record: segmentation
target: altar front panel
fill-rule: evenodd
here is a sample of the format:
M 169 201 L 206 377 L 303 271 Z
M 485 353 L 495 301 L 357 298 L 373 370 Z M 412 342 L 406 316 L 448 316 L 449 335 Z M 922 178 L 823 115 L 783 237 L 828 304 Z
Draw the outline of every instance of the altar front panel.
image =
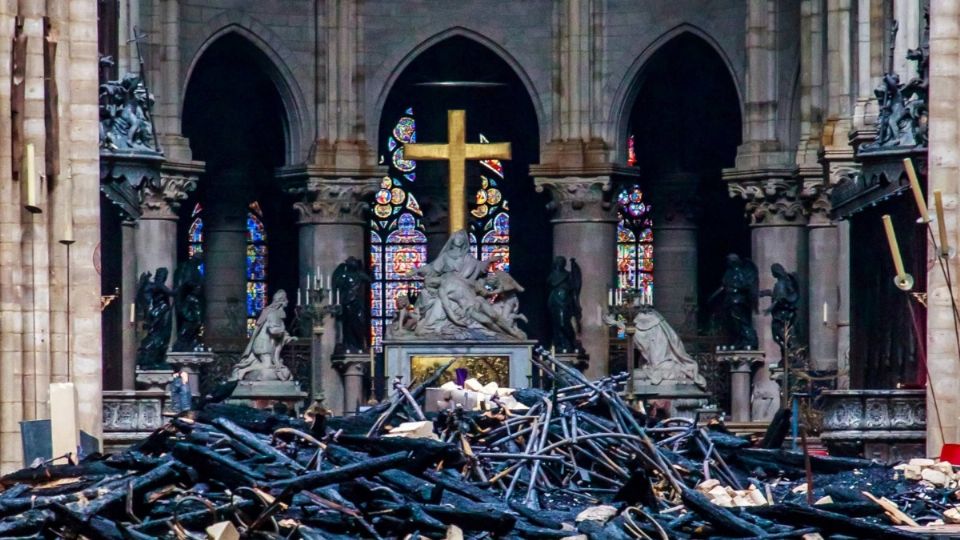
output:
M 425 372 L 433 373 L 432 365 L 442 365 L 453 358 L 458 360 L 448 369 L 449 377 L 453 378 L 453 370 L 459 367 L 469 367 L 469 377 L 475 377 L 483 384 L 495 381 L 482 378 L 492 375 L 498 378 L 505 377 L 505 383 L 497 380 L 498 384 L 505 384 L 513 388 L 524 388 L 530 386 L 532 349 L 536 342 L 531 340 L 519 341 L 402 341 L 388 340 L 384 342 L 385 363 L 388 389 L 397 375 L 401 376 L 404 384 L 411 384 L 415 375 L 422 380 Z

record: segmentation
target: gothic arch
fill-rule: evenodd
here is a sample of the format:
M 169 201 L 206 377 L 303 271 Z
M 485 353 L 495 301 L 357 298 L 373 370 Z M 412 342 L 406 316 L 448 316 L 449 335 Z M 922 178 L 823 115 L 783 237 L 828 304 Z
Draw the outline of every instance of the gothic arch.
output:
M 615 141 L 617 153 L 614 159 L 618 162 L 626 162 L 626 143 L 631 112 L 642 85 L 644 71 L 650 61 L 663 47 L 682 35 L 688 34 L 694 36 L 709 46 L 717 55 L 726 68 L 733 86 L 737 94 L 741 118 L 744 118 L 743 95 L 732 62 L 720 44 L 708 33 L 696 26 L 688 23 L 682 23 L 667 31 L 651 42 L 634 60 L 621 80 L 613 97 L 611 110 L 608 115 L 611 132 L 609 140 Z
M 285 165 L 292 165 L 301 162 L 306 154 L 306 149 L 312 142 L 312 136 L 307 121 L 309 109 L 296 78 L 284 59 L 289 59 L 297 57 L 269 28 L 244 13 L 235 14 L 229 11 L 225 11 L 207 23 L 205 33 L 208 37 L 202 42 L 193 55 L 185 73 L 182 86 L 180 103 L 185 104 L 187 91 L 195 68 L 208 49 L 221 38 L 233 34 L 241 37 L 250 43 L 261 53 L 262 58 L 252 58 L 274 84 L 281 99 L 285 114 L 282 118 L 285 136 Z M 180 113 L 182 119 L 183 109 Z
M 546 140 L 547 135 L 545 117 L 541 99 L 532 81 L 520 63 L 506 50 L 500 45 L 486 36 L 480 33 L 461 26 L 455 26 L 438 33 L 422 41 L 414 47 L 395 65 L 386 78 L 377 97 L 376 105 L 374 111 L 378 116 L 377 121 L 374 125 L 379 124 L 379 117 L 388 98 L 397 81 L 411 63 L 424 52 L 436 45 L 452 37 L 463 37 L 473 41 L 490 50 L 506 63 L 522 83 L 533 105 L 537 120 L 541 141 Z

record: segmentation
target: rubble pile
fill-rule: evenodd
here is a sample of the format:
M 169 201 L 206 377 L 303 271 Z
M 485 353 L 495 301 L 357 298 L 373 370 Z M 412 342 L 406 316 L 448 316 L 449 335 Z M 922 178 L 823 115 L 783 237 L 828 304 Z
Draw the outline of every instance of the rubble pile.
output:
M 46 464 L 0 477 L 0 538 L 84 537 L 94 539 L 168 538 L 441 539 L 518 538 L 596 540 L 715 538 L 928 538 L 920 526 L 957 521 L 956 472 L 946 464 L 911 462 L 896 470 L 862 460 L 816 456 L 759 448 L 727 432 L 719 421 L 705 426 L 689 420 L 669 420 L 652 425 L 618 395 L 626 374 L 592 381 L 540 350 L 534 362 L 552 384 L 552 390 L 520 389 L 507 393 L 491 387 L 477 410 L 446 402 L 439 412 L 424 412 L 428 388 L 435 388 L 440 372 L 412 390 L 395 380 L 391 398 L 358 415 L 328 418 L 314 409 L 304 420 L 213 402 L 174 418 L 161 429 L 121 454 L 91 457 L 79 464 Z M 507 395 L 522 407 L 497 402 Z

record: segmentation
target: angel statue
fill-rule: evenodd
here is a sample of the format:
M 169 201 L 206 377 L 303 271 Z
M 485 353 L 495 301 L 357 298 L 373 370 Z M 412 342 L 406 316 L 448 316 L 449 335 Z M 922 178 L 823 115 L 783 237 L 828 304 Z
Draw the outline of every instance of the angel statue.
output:
M 137 364 L 139 368 L 148 370 L 166 367 L 165 359 L 172 332 L 172 314 L 170 302 L 173 292 L 165 284 L 168 274 L 167 268 L 161 267 L 156 270 L 154 277 L 148 271 L 141 274 L 137 291 L 136 304 L 139 319 L 142 323 L 144 334 L 140 342 L 137 359 Z
M 797 340 L 797 319 L 798 303 L 800 299 L 799 282 L 797 275 L 786 271 L 783 266 L 775 262 L 771 267 L 771 271 L 776 280 L 772 290 L 764 290 L 759 293 L 760 297 L 767 296 L 771 297 L 771 306 L 764 311 L 772 316 L 771 326 L 774 340 L 781 348 L 781 352 L 785 353 L 795 347 Z
M 292 373 L 282 362 L 280 355 L 283 346 L 297 339 L 287 332 L 285 324 L 285 309 L 288 304 L 286 292 L 281 289 L 274 294 L 271 304 L 264 308 L 257 320 L 252 336 L 231 375 L 230 380 L 287 381 L 292 379 Z
M 562 256 L 556 256 L 553 261 L 552 269 L 547 279 L 547 283 L 550 290 L 547 302 L 551 323 L 551 344 L 554 349 L 561 351 L 575 351 L 577 347 L 577 334 L 580 328 L 582 315 L 579 297 L 582 285 L 582 275 L 581 270 L 575 259 L 571 259 L 569 272 L 566 268 L 566 259 Z
M 362 351 L 368 349 L 369 333 L 369 327 L 368 306 L 370 277 L 364 269 L 362 261 L 356 257 L 350 256 L 344 262 L 337 266 L 333 274 L 332 285 L 339 295 L 339 304 L 342 309 L 340 314 L 342 343 L 347 351 Z
M 198 256 L 194 256 L 177 266 L 174 276 L 174 304 L 176 313 L 177 331 L 177 338 L 171 350 L 177 352 L 194 351 L 202 344 L 200 339 L 204 317 L 203 284 L 202 260 Z
M 741 259 L 737 254 L 729 254 L 726 258 L 727 266 L 722 279 L 721 287 L 711 295 L 710 300 L 722 295 L 722 304 L 724 312 L 724 324 L 730 344 L 739 350 L 757 349 L 759 345 L 757 333 L 753 326 L 752 316 L 757 310 L 758 299 L 759 275 L 756 265 L 748 259 Z

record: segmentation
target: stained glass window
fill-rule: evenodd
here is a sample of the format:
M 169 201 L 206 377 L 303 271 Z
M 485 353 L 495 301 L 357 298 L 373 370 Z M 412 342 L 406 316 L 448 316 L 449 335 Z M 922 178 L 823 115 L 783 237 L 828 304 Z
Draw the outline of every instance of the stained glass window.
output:
M 617 199 L 618 219 L 617 256 L 618 288 L 639 289 L 652 299 L 653 285 L 653 245 L 652 222 L 650 215 L 650 206 L 644 200 L 644 195 L 639 186 L 635 185 L 620 192 Z
M 484 261 L 498 257 L 502 260 L 490 264 L 490 270 L 510 271 L 510 234 L 508 201 L 504 198 L 499 184 L 505 179 L 502 164 L 499 160 L 480 160 L 481 167 L 480 186 L 476 192 L 471 211 L 472 219 L 470 225 L 470 240 L 476 257 Z M 489 142 L 481 133 L 480 138 L 481 144 Z
M 188 232 L 188 257 L 201 256 L 203 255 L 204 225 L 201 213 L 203 209 L 199 202 L 194 208 L 191 214 L 191 220 Z M 199 268 L 202 274 L 205 268 L 202 262 Z
M 635 147 L 635 136 L 631 134 L 628 138 L 627 151 L 627 164 L 630 166 L 635 166 L 637 162 L 637 159 Z
M 416 179 L 416 161 L 403 159 L 403 144 L 416 141 L 416 127 L 412 109 L 407 109 L 405 113 L 396 123 L 387 140 L 387 155 L 382 161 L 389 166 L 389 175 L 382 180 L 380 188 L 374 196 L 373 215 L 370 225 L 370 258 L 369 263 L 373 280 L 371 287 L 371 340 L 376 351 L 381 351 L 385 329 L 396 312 L 399 299 L 405 296 L 413 297 L 421 286 L 420 279 L 409 277 L 410 271 L 426 263 L 427 250 L 421 209 L 412 189 Z
M 251 336 L 258 316 L 266 305 L 267 289 L 266 283 L 267 275 L 267 239 L 262 219 L 262 214 L 258 201 L 250 204 L 247 216 L 246 239 L 246 301 L 247 335 Z

